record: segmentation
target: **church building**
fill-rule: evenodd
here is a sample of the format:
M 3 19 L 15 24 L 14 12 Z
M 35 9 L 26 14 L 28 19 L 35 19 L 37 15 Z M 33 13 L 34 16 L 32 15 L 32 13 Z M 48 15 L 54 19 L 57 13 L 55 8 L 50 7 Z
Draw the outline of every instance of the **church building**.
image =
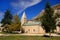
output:
M 25 33 L 34 34 L 41 33 L 45 33 L 45 31 L 42 25 L 41 27 L 41 24 L 43 24 L 39 21 L 32 20 L 28 20 L 27 21 L 26 16 L 25 12 L 24 12 L 21 19 L 21 25 L 24 30 Z

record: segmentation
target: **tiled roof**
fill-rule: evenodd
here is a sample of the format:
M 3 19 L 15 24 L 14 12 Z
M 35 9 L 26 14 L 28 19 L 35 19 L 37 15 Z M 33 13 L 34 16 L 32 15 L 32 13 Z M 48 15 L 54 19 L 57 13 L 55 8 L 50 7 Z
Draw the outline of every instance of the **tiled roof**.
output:
M 27 22 L 22 25 L 27 26 L 37 25 L 41 25 L 41 22 L 37 21 L 28 22 L 30 21 Z

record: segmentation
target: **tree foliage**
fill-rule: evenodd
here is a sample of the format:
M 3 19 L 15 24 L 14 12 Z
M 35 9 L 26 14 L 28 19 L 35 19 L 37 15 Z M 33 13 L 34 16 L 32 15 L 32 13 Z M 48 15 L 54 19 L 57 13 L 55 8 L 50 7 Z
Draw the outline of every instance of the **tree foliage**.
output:
M 8 30 L 9 32 L 16 31 L 21 31 L 21 23 L 19 18 L 18 15 L 14 15 L 13 20 L 14 21 L 10 24 L 12 25 L 8 25 Z
M 49 32 L 55 29 L 55 22 L 56 24 L 55 19 L 53 16 L 54 12 L 52 8 L 50 6 L 48 2 L 47 1 L 45 8 L 45 12 L 43 16 L 42 17 L 42 27 L 43 25 L 47 33 L 48 32 Z
M 12 21 L 13 16 L 12 15 L 10 12 L 10 10 L 7 10 L 5 13 L 4 17 L 1 22 L 3 25 L 9 24 L 10 25 Z
M 13 21 L 10 26 L 9 24 L 8 26 L 8 32 L 18 31 L 22 31 L 21 23 L 19 18 L 17 14 L 15 16 L 14 14 Z
M 4 17 L 1 22 L 3 25 L 4 26 L 3 31 L 8 32 L 12 33 L 10 32 L 14 31 L 22 31 L 21 23 L 19 18 L 17 14 L 15 15 L 14 16 L 14 17 L 11 15 L 9 10 L 8 9 L 5 13 Z

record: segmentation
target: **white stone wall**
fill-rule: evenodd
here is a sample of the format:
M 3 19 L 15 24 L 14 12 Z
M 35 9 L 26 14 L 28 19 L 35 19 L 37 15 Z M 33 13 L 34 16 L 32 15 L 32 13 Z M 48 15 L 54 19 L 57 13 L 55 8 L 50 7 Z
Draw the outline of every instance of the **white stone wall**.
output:
M 57 26 L 56 29 L 57 33 L 60 33 L 60 27 Z
M 41 26 L 37 25 L 33 26 L 22 26 L 26 34 L 27 33 L 45 33 L 45 32 Z
M 56 21 L 56 26 L 57 24 L 56 28 L 56 32 L 59 33 L 60 33 L 60 27 L 58 25 L 60 21 L 60 18 L 57 18 Z

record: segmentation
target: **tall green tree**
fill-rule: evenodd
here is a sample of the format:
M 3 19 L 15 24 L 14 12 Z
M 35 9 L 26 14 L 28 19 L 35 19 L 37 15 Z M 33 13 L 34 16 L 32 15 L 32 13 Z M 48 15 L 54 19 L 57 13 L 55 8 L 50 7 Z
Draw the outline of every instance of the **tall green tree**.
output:
M 6 10 L 4 17 L 1 22 L 3 25 L 9 24 L 10 25 L 12 21 L 13 16 L 12 15 L 10 12 L 10 10 Z
M 50 6 L 48 2 L 47 1 L 45 8 L 45 12 L 43 16 L 42 17 L 42 26 L 44 26 L 44 27 L 46 31 L 46 32 L 50 32 L 54 30 L 56 27 L 55 23 L 56 25 L 55 18 L 53 16 L 54 12 L 52 8 Z

